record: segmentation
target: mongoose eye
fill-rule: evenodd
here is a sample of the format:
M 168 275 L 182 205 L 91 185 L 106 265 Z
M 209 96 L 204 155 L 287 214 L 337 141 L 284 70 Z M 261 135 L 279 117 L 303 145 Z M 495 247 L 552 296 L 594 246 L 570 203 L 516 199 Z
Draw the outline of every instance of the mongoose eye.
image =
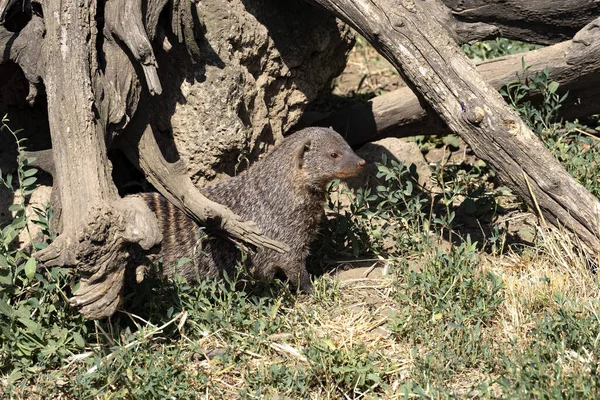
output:
M 337 159 L 339 156 L 339 154 L 334 152 L 330 154 L 330 157 L 333 159 Z

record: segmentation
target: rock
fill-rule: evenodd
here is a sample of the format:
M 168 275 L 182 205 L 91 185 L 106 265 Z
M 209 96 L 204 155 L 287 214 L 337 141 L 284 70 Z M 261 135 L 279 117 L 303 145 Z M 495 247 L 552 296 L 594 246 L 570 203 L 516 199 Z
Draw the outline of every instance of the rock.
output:
M 375 267 L 360 267 L 337 271 L 334 275 L 336 277 L 340 280 L 343 281 L 361 279 L 379 279 L 384 277 L 384 268 L 379 266 Z
M 38 208 L 43 210 L 46 204 L 50 200 L 51 190 L 51 186 L 40 185 L 35 189 L 30 198 L 26 208 L 27 224 L 29 231 L 25 230 L 21 231 L 17 239 L 19 248 L 24 248 L 30 244 L 30 237 L 34 238 L 41 232 L 41 228 L 32 222 L 32 220 L 37 220 L 37 216 L 33 208 Z M 12 197 L 12 192 L 5 193 L 2 190 L 2 196 L 0 196 L 0 227 L 6 226 L 14 218 L 14 214 L 7 209 L 13 204 L 20 204 L 22 200 L 21 196 Z
M 222 0 L 208 0 L 197 3 L 204 36 L 199 42 L 202 55 L 201 65 L 186 63 L 188 56 L 182 46 L 175 46 L 166 56 L 159 57 L 161 80 L 166 91 L 160 98 L 154 113 L 160 130 L 173 137 L 179 154 L 185 162 L 194 181 L 201 184 L 223 174 L 231 175 L 244 169 L 271 145 L 279 142 L 287 131 L 299 120 L 306 105 L 344 68 L 347 53 L 353 44 L 353 36 L 347 27 L 327 13 L 303 2 L 283 2 L 276 0 L 232 0 L 224 8 Z
M 382 161 L 382 154 L 386 155 L 388 160 L 395 160 L 399 162 L 403 162 L 406 166 L 415 165 L 418 176 L 418 181 L 421 186 L 430 186 L 431 173 L 427 162 L 423 156 L 416 142 L 411 142 L 404 138 L 386 138 L 375 142 L 366 144 L 357 150 L 357 154 L 367 161 L 367 165 L 362 173 L 358 176 L 348 181 L 348 185 L 353 188 L 357 188 L 365 185 L 376 176 L 378 170 L 375 163 Z

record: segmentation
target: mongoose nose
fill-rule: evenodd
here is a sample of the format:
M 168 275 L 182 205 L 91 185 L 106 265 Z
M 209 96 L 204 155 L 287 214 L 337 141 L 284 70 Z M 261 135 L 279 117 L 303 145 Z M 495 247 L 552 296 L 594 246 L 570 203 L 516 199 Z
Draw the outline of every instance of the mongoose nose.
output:
M 358 162 L 358 167 L 361 168 L 362 168 L 366 165 L 366 161 L 364 159 L 360 159 Z

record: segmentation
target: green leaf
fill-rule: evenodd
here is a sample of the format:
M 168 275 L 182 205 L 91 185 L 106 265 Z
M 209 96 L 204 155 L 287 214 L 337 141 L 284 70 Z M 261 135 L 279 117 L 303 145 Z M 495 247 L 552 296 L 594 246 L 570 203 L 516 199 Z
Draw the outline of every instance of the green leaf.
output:
M 28 328 L 29 332 L 32 333 L 39 338 L 42 338 L 43 336 L 42 332 L 42 328 L 40 324 L 32 320 L 31 318 L 27 317 L 23 317 L 19 318 L 19 320 L 24 326 Z
M 27 278 L 31 280 L 34 276 L 36 271 L 36 261 L 34 257 L 30 257 L 27 261 L 25 267 L 25 273 Z
M 22 204 L 13 204 L 9 207 L 9 211 L 13 212 L 17 212 L 23 210 L 24 208 Z
M 34 176 L 27 178 L 24 181 L 23 179 L 22 185 L 23 187 L 27 187 L 33 185 L 37 180 L 38 179 Z
M 4 241 L 4 245 L 9 245 L 14 239 L 18 234 L 18 231 L 15 230 L 13 226 L 9 225 L 5 231 L 3 241 Z
M 13 370 L 9 376 L 8 375 L 7 382 L 10 386 L 20 380 L 23 376 L 22 372 L 17 369 Z
M 34 242 L 33 245 L 34 249 L 40 251 L 38 250 L 42 250 L 48 247 L 48 243 L 44 243 Z
M 75 343 L 75 344 L 81 348 L 85 347 L 85 342 L 83 338 L 79 332 L 73 332 L 73 334 L 72 336 Z
M 0 298 L 0 314 L 2 314 L 10 318 L 11 317 L 13 316 L 13 312 L 14 312 L 13 308 L 2 298 Z
M 23 173 L 23 176 L 26 177 L 30 177 L 34 175 L 38 172 L 38 169 L 34 168 L 28 168 L 30 169 L 26 169 Z
M 7 286 L 5 287 L 12 285 L 13 281 L 13 276 L 10 270 L 5 268 L 1 268 L 3 269 L 0 269 L 0 285 Z
M 410 196 L 412 194 L 413 190 L 413 185 L 411 181 L 409 180 L 410 181 L 406 181 L 406 187 L 404 191 L 404 193 L 406 196 Z
M 459 148 L 460 146 L 459 140 L 457 136 L 453 135 L 449 135 L 443 138 L 445 144 L 456 148 Z
M 184 257 L 182 257 L 182 258 L 178 260 L 176 265 L 175 268 L 176 269 L 178 269 L 184 265 L 192 262 L 192 260 L 188 258 Z
M 555 93 L 559 86 L 559 83 L 555 81 L 553 81 L 549 83 L 547 87 L 548 92 L 553 93 Z

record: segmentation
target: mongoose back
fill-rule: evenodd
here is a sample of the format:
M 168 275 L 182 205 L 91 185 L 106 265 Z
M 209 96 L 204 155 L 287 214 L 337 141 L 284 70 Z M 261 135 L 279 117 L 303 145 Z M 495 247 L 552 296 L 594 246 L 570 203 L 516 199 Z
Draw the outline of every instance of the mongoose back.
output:
M 289 252 L 280 253 L 261 247 L 246 257 L 246 267 L 256 278 L 271 279 L 279 271 L 283 272 L 293 288 L 310 293 L 312 286 L 305 264 L 311 242 L 315 237 L 322 216 L 327 184 L 333 180 L 356 176 L 365 165 L 365 161 L 358 157 L 343 138 L 333 130 L 324 128 L 306 128 L 286 138 L 270 154 L 239 175 L 199 189 L 207 197 L 214 201 L 227 206 L 244 219 L 254 221 L 266 236 L 286 244 L 290 247 Z M 178 273 L 189 279 L 201 279 L 220 276 L 224 270 L 232 277 L 236 271 L 236 263 L 242 256 L 240 249 L 228 239 L 217 237 L 200 240 L 198 225 L 158 193 L 141 194 L 151 210 L 156 213 L 163 235 L 163 240 L 160 252 L 165 266 L 173 265 L 180 257 L 190 258 L 193 262 L 181 266 Z M 172 274 L 173 270 L 167 269 L 166 274 Z

